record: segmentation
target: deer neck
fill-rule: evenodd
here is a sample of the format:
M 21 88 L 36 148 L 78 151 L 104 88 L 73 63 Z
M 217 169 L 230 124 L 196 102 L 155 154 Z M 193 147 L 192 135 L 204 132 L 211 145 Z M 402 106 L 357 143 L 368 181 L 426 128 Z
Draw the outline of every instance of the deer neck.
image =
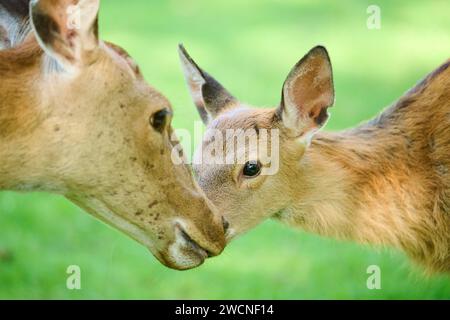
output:
M 403 247 L 409 245 L 404 242 L 417 238 L 411 236 L 418 222 L 415 213 L 422 208 L 418 205 L 426 203 L 424 190 L 419 189 L 421 177 L 404 164 L 411 162 L 406 159 L 405 141 L 388 133 L 380 134 L 380 130 L 368 126 L 342 133 L 325 133 L 317 136 L 301 161 L 299 172 L 301 184 L 294 189 L 295 201 L 281 216 L 287 223 L 298 225 L 311 232 L 340 239 L 354 240 L 358 242 Z

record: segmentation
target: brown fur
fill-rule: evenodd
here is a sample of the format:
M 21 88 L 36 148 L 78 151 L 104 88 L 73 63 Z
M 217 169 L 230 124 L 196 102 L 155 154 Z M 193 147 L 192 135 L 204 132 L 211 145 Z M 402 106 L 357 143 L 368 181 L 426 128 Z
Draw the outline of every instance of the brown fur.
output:
M 314 139 L 310 150 L 306 152 L 304 162 L 315 164 L 304 171 L 307 180 L 311 179 L 322 196 L 324 203 L 328 201 L 328 194 L 320 187 L 321 179 L 339 175 L 334 188 L 343 188 L 343 199 L 339 199 L 334 207 L 342 209 L 343 216 L 335 211 L 337 221 L 330 220 L 330 215 L 318 205 L 303 209 L 311 217 L 315 215 L 314 222 L 304 221 L 304 226 L 314 232 L 371 243 L 395 246 L 404 250 L 413 258 L 434 271 L 450 271 L 450 157 L 450 70 L 448 61 L 423 82 L 418 85 L 393 106 L 384 112 L 376 119 L 362 126 L 338 134 L 328 133 L 320 134 Z M 334 203 L 333 198 L 327 203 Z
M 52 192 L 63 195 L 98 218 L 126 233 L 150 249 L 158 259 L 169 267 L 184 269 L 195 267 L 203 262 L 207 254 L 217 255 L 224 249 L 225 241 L 222 220 L 196 183 L 186 165 L 175 166 L 171 160 L 173 136 L 169 116 L 162 131 L 153 129 L 150 119 L 159 111 L 172 108 L 167 99 L 145 82 L 135 63 L 122 48 L 91 39 L 96 36 L 96 27 L 82 28 L 77 35 L 70 34 L 69 43 L 64 35 L 54 33 L 37 41 L 37 34 L 44 34 L 49 26 L 44 24 L 38 32 L 31 32 L 22 44 L 0 52 L 0 190 Z M 56 8 L 50 0 L 39 0 L 35 14 L 57 16 L 65 22 L 58 10 L 65 10 L 63 3 L 75 3 L 79 1 L 59 1 Z M 68 61 L 65 47 L 73 45 L 83 49 L 89 44 L 89 52 L 72 51 Z M 82 0 L 96 5 L 98 0 Z M 54 37 L 59 39 L 58 46 L 54 45 Z M 45 54 L 41 45 L 47 49 Z
M 200 164 L 195 167 L 199 182 L 211 200 L 225 213 L 236 235 L 248 230 L 267 218 L 273 217 L 286 223 L 325 236 L 379 245 L 393 246 L 405 251 L 411 258 L 425 266 L 429 272 L 450 272 L 450 69 L 448 61 L 440 67 L 374 120 L 352 129 L 334 133 L 317 133 L 309 145 L 302 130 L 300 136 L 291 133 L 293 128 L 304 129 L 314 116 L 302 117 L 299 124 L 293 127 L 288 125 L 298 119 L 298 115 L 283 114 L 283 108 L 273 109 L 250 109 L 238 103 L 227 107 L 209 124 L 203 144 L 203 149 L 210 143 L 207 138 L 214 129 L 224 130 L 230 128 L 250 129 L 255 127 L 280 129 L 280 169 L 276 175 L 239 180 L 234 178 L 242 169 L 243 165 L 216 165 Z M 315 87 L 302 85 L 293 96 L 300 100 L 296 104 L 300 114 L 304 111 L 306 93 Z M 331 94 L 332 89 L 326 89 L 323 96 Z M 308 81 L 318 83 L 313 76 Z

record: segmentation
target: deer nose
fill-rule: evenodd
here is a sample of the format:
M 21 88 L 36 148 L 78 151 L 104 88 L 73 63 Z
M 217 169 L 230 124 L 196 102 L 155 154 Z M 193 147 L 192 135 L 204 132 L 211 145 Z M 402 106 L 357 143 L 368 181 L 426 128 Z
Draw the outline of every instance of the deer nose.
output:
M 230 226 L 229 222 L 224 218 L 226 217 L 222 217 L 222 220 L 224 232 L 226 234 L 229 229 Z

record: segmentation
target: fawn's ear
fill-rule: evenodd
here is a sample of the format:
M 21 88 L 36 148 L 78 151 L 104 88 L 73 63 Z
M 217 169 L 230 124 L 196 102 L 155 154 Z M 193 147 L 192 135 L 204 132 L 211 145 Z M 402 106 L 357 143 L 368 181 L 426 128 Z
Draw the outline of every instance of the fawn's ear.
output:
M 335 97 L 331 62 L 327 50 L 323 47 L 319 46 L 314 48 L 304 57 L 299 61 L 290 73 L 283 87 L 282 100 L 281 104 L 277 112 L 282 121 L 283 125 L 291 132 L 293 136 L 301 138 L 309 138 L 326 123 L 328 116 L 328 108 L 334 104 Z
M 30 3 L 31 22 L 39 43 L 44 50 L 64 67 L 70 69 L 84 66 L 90 64 L 94 58 L 94 53 L 98 46 L 98 13 L 100 0 L 32 0 Z
M 179 45 L 179 52 L 182 65 L 186 80 L 193 100 L 204 123 L 208 124 L 220 114 L 224 110 L 233 105 L 233 102 L 237 101 L 222 85 L 207 73 L 200 68 L 189 55 L 183 46 Z

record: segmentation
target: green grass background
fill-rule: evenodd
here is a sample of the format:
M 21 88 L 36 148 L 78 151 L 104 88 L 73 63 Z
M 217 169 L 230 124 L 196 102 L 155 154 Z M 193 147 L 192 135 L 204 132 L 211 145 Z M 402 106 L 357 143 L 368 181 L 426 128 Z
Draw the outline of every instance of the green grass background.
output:
M 176 109 L 174 127 L 191 129 L 198 117 L 186 89 L 179 65 L 176 47 L 182 41 L 198 62 L 244 101 L 259 106 L 270 106 L 279 103 L 281 86 L 290 69 L 309 49 L 318 44 L 327 45 L 334 65 L 337 99 L 327 131 L 353 126 L 373 116 L 449 57 L 450 49 L 449 1 L 374 1 L 382 9 L 382 30 L 368 30 L 366 26 L 368 1 L 258 0 L 157 0 L 102 1 L 101 32 L 103 39 L 115 42 L 126 48 L 139 63 L 148 81 L 169 97 Z M 231 244 L 221 256 L 192 271 L 178 272 L 164 268 L 142 247 L 118 232 L 95 220 L 62 198 L 44 194 L 22 195 L 4 192 L 0 196 L 0 298 L 48 298 L 79 299 L 83 298 L 166 299 L 192 298 L 197 299 L 320 299 L 450 299 L 450 276 L 426 277 L 399 252 L 372 248 L 320 238 L 269 221 Z M 77 291 L 66 290 L 66 268 L 70 265 L 80 265 L 82 273 L 82 289 Z M 366 288 L 367 267 L 373 264 L 380 265 L 382 272 L 382 290 L 371 291 Z

